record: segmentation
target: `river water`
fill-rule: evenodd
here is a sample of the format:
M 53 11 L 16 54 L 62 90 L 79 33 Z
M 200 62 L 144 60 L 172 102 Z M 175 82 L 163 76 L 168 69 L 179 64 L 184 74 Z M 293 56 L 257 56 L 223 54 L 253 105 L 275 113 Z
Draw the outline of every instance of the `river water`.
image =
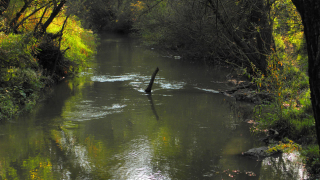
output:
M 254 147 L 259 146 L 259 142 L 250 134 L 249 125 L 239 120 L 234 100 L 215 91 L 227 88 L 226 77 L 230 72 L 198 64 L 185 62 L 178 59 L 164 57 L 151 48 L 142 47 L 137 39 L 114 34 L 102 34 L 97 56 L 92 60 L 90 69 L 71 79 L 65 79 L 54 88 L 47 99 L 37 105 L 31 113 L 17 119 L 0 125 L 0 179 L 183 179 L 302 179 L 307 176 L 297 154 L 285 154 L 263 160 L 256 160 L 241 156 L 242 152 Z M 147 94 L 143 91 L 149 83 L 151 75 L 157 66 L 160 70 L 153 85 L 152 94 Z

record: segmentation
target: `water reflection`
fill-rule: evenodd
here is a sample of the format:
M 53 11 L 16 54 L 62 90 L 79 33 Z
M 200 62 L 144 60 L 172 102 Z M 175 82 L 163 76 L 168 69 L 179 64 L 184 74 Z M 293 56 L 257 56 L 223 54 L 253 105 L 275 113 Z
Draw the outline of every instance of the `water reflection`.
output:
M 155 115 L 156 119 L 159 120 L 159 117 L 155 108 L 151 94 L 147 94 L 148 99 L 150 103 L 150 105 L 154 115 Z
M 168 82 L 164 80 L 160 80 L 162 81 L 159 81 L 160 87 L 164 89 L 181 89 L 187 84 L 184 82 L 179 82 L 175 81 L 171 82 Z
M 93 81 L 100 82 L 109 82 L 122 81 L 126 81 L 131 80 L 140 76 L 136 75 L 137 74 L 129 74 L 127 75 L 113 76 L 107 75 L 99 76 L 95 76 L 91 77 L 92 82 Z
M 56 87 L 52 97 L 37 106 L 38 110 L 18 120 L 16 124 L 8 123 L 0 126 L 0 169 L 0 179 L 179 179 L 291 179 L 297 177 L 304 178 L 303 166 L 299 164 L 300 160 L 293 161 L 294 157 L 285 154 L 280 157 L 268 158 L 263 161 L 257 161 L 241 156 L 242 152 L 259 145 L 251 135 L 247 124 L 243 123 L 234 112 L 234 100 L 215 91 L 225 88 L 225 84 L 212 82 L 223 82 L 228 73 L 207 67 L 165 58 L 154 52 L 139 47 L 134 39 L 106 35 L 101 37 L 101 44 L 99 52 L 92 68 L 73 79 L 67 79 Z M 152 95 L 145 94 L 144 89 L 148 85 L 153 69 L 158 66 L 161 70 L 155 80 Z
M 122 112 L 124 107 L 127 105 L 123 104 L 112 104 L 111 106 L 107 106 L 95 107 L 95 101 L 85 100 L 74 105 L 74 106 L 71 110 L 65 109 L 65 110 L 62 115 L 65 120 L 80 121 L 102 118 L 109 114 L 120 113 Z
M 219 93 L 219 91 L 211 89 L 205 89 L 197 87 L 194 87 L 197 89 L 208 92 L 215 93 Z
M 283 154 L 276 157 L 269 157 L 263 160 L 262 165 L 262 171 L 266 172 L 270 172 L 268 173 L 263 173 L 263 177 L 266 179 L 270 179 L 273 177 L 280 177 L 282 179 L 308 179 L 308 176 L 299 153 L 299 152 L 295 151 L 291 153 L 283 153 Z
M 110 172 L 114 177 L 116 179 L 170 179 L 168 172 L 163 172 L 156 167 L 152 161 L 153 160 L 154 152 L 152 147 L 152 143 L 149 141 L 147 137 L 142 136 L 131 141 L 126 144 L 126 150 L 120 154 L 114 155 L 114 158 L 122 162 L 110 170 Z

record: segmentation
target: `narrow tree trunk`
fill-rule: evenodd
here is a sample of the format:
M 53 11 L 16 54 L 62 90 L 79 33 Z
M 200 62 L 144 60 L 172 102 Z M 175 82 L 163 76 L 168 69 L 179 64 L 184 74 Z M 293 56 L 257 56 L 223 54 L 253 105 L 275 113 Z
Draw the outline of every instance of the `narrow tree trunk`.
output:
M 44 11 L 39 21 L 36 25 L 33 32 L 34 37 L 39 38 L 40 36 L 39 32 L 40 33 L 41 33 L 41 29 L 40 28 L 40 32 L 38 28 L 40 26 L 42 26 L 42 21 L 44 17 L 44 14 L 45 16 L 47 9 L 48 11 L 49 6 L 47 6 Z
M 15 23 L 17 24 L 13 27 L 12 26 L 13 32 L 18 32 L 18 30 L 19 26 L 20 26 L 30 17 L 40 10 L 46 6 L 45 4 L 44 6 L 40 7 L 39 8 L 35 10 L 26 17 L 22 19 L 19 23 Z
M 265 6 L 264 1 L 265 0 L 258 0 L 254 11 L 256 15 L 256 18 L 258 18 L 254 23 L 258 24 L 260 28 L 260 32 L 256 32 L 257 46 L 259 54 L 260 52 L 259 64 L 258 62 L 259 67 L 258 68 L 265 74 L 266 74 L 267 64 L 267 57 L 271 52 L 272 28 L 272 21 L 268 20 L 269 16 L 268 17 L 269 10 L 271 5 L 268 2 Z
M 21 15 L 22 15 L 32 2 L 32 0 L 28 0 L 30 1 L 25 1 L 24 5 L 20 10 L 10 22 L 9 25 L 10 29 L 14 30 L 14 34 L 15 33 L 17 33 L 14 29 L 15 26 L 17 22 Z
M 51 24 L 53 20 L 59 13 L 62 9 L 62 8 L 66 2 L 66 0 L 61 0 L 59 4 L 60 5 L 55 6 L 50 16 L 44 24 L 43 23 L 42 29 L 40 35 L 43 35 L 46 31 L 47 27 Z
M 148 86 L 145 90 L 145 92 L 150 93 L 152 88 L 155 77 L 159 70 L 158 66 L 152 75 L 150 82 Z
M 311 93 L 311 98 L 313 110 L 315 121 L 315 125 L 317 136 L 318 144 L 320 148 L 320 48 L 319 44 L 320 38 L 320 0 L 292 0 L 297 9 L 301 16 L 302 22 L 304 26 L 304 32 L 306 39 L 308 54 L 308 67 L 309 81 Z

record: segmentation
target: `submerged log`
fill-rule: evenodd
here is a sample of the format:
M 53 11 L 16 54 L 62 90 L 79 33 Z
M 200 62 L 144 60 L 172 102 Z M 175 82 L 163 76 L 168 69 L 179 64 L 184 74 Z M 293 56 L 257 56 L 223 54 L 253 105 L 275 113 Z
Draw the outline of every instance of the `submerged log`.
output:
M 158 66 L 152 75 L 150 82 L 148 86 L 145 90 L 146 93 L 150 93 L 152 88 L 152 87 L 155 77 L 159 70 Z

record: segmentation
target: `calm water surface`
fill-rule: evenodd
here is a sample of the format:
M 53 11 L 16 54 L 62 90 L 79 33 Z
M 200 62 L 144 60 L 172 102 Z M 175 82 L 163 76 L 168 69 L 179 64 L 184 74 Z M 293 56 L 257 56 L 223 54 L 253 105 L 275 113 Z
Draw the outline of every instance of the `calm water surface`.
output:
M 254 160 L 241 156 L 242 152 L 259 145 L 255 138 L 250 135 L 249 126 L 237 118 L 234 100 L 221 94 L 216 94 L 215 90 L 228 88 L 224 82 L 229 72 L 164 57 L 153 50 L 141 47 L 136 39 L 112 34 L 103 34 L 101 38 L 101 44 L 97 55 L 93 60 L 91 68 L 72 79 L 66 79 L 54 88 L 48 99 L 36 106 L 33 112 L 18 119 L 0 125 L 0 179 L 185 179 L 302 179 L 306 177 L 302 165 L 295 154 L 288 154 L 259 161 Z M 157 66 L 160 70 L 156 79 L 151 96 L 143 92 L 149 82 L 151 75 Z

